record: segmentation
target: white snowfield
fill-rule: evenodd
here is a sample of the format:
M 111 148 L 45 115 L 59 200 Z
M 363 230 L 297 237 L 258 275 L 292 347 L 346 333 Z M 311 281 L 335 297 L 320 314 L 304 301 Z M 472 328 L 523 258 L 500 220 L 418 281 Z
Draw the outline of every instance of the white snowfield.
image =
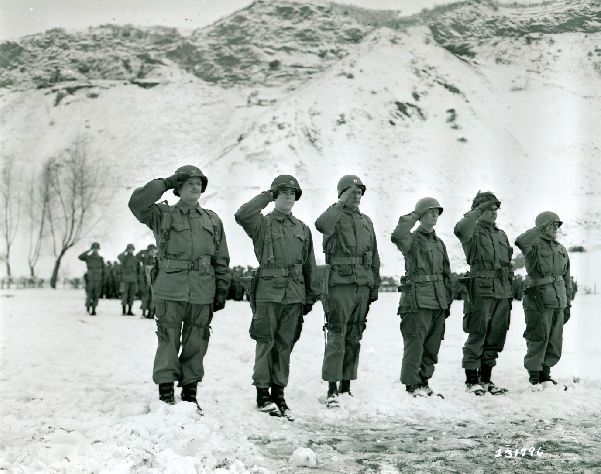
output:
M 601 350 L 597 341 L 601 328 L 601 295 L 577 294 L 570 321 L 565 327 L 564 354 L 552 373 L 569 391 L 552 388 L 532 393 L 522 363 L 525 352 L 523 311 L 520 302 L 514 302 L 507 342 L 492 376 L 496 384 L 509 388 L 507 395 L 476 397 L 464 391 L 464 374 L 461 365 L 462 345 L 461 302 L 454 303 L 431 386 L 446 397 L 410 398 L 399 380 L 403 346 L 397 313 L 398 294 L 382 293 L 371 309 L 363 341 L 358 380 L 352 384 L 353 397 L 342 397 L 340 409 L 325 409 L 326 384 L 320 380 L 323 351 L 323 313 L 319 303 L 306 318 L 303 333 L 293 353 L 287 399 L 297 418 L 293 423 L 257 412 L 251 377 L 255 345 L 248 335 L 250 312 L 247 302 L 229 302 L 224 310 L 215 315 L 209 351 L 205 361 L 206 376 L 199 388 L 199 401 L 205 412 L 201 418 L 190 403 L 180 402 L 178 389 L 175 407 L 160 403 L 151 375 L 156 340 L 154 321 L 121 316 L 118 300 L 101 300 L 96 318 L 85 315 L 83 290 L 27 290 L 1 290 L 0 383 L 0 469 L 12 473 L 54 472 L 143 473 L 247 472 L 264 473 L 340 472 L 594 472 L 601 458 L 601 442 L 598 425 L 601 406 Z

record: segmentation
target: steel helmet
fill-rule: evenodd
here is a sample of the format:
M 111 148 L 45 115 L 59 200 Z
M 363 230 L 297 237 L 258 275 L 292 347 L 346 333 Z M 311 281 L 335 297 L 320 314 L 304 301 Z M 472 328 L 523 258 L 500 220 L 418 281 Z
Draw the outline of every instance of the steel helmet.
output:
M 202 172 L 198 167 L 191 165 L 185 165 L 178 168 L 175 172 L 175 174 L 185 175 L 185 180 L 179 181 L 177 186 L 174 190 L 174 194 L 179 197 L 179 190 L 186 180 L 192 178 L 196 177 L 200 178 L 202 183 L 201 192 L 205 192 L 208 183 L 208 179 Z
M 441 207 L 439 202 L 435 198 L 429 197 L 424 197 L 417 201 L 415 208 L 415 212 L 420 216 L 425 212 L 431 209 L 439 209 L 439 215 L 443 213 L 443 208 Z
M 358 176 L 354 175 L 344 175 L 338 182 L 337 187 L 338 197 L 340 197 L 345 190 L 354 185 L 358 186 L 362 191 L 362 195 L 365 194 L 366 187 Z
M 549 211 L 544 211 L 536 216 L 535 225 L 540 228 L 546 227 L 548 225 L 553 222 L 558 222 L 560 227 L 563 223 L 559 217 L 556 213 Z
M 274 198 L 277 198 L 278 192 L 279 190 L 287 187 L 293 189 L 295 192 L 295 200 L 298 201 L 302 194 L 302 190 L 297 180 L 293 176 L 289 175 L 279 175 L 272 181 L 270 190 L 271 189 L 274 194 Z

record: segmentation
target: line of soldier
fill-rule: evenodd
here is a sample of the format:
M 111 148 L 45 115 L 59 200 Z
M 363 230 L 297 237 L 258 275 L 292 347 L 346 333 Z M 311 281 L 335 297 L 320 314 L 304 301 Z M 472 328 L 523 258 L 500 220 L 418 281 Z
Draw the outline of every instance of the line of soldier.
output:
M 113 263 L 109 261 L 105 263 L 103 258 L 99 253 L 100 246 L 98 242 L 94 242 L 89 250 L 84 251 L 78 258 L 86 263 L 87 270 L 84 277 L 86 296 L 85 307 L 88 314 L 92 316 L 96 315 L 96 308 L 101 297 L 121 299 L 122 307 L 122 315 L 133 316 L 132 306 L 136 297 L 141 300 L 142 317 L 150 319 L 154 318 L 154 306 L 152 302 L 152 294 L 150 282 L 150 272 L 153 266 L 157 251 L 155 244 L 149 244 L 146 250 L 142 250 L 134 255 L 135 245 L 128 244 L 125 251 L 118 255 L 118 261 Z
M 356 380 L 361 342 L 371 304 L 378 299 L 380 259 L 372 220 L 358 209 L 366 187 L 358 176 L 344 175 L 337 184 L 338 201 L 326 209 L 316 220 L 315 227 L 322 234 L 327 270 L 321 281 L 317 276 L 311 230 L 290 212 L 303 193 L 295 177 L 283 174 L 274 179 L 269 189 L 255 196 L 235 213 L 235 219 L 252 240 L 259 267 L 250 281 L 252 317 L 249 332 L 256 345 L 252 379 L 257 391 L 257 409 L 264 413 L 295 419 L 283 395 L 288 379 L 291 352 L 301 333 L 304 318 L 319 298 L 324 306 L 326 339 L 321 378 L 328 383 L 325 406 L 338 407 L 341 394 L 351 395 L 351 380 Z M 134 191 L 128 204 L 135 217 L 153 231 L 158 246 L 157 264 L 152 279 L 156 310 L 158 345 L 154 361 L 153 378 L 158 387 L 160 401 L 175 404 L 174 381 L 181 387 L 181 400 L 196 403 L 197 384 L 204 376 L 203 359 L 208 347 L 212 314 L 224 308 L 229 281 L 229 254 L 221 218 L 198 203 L 207 186 L 208 179 L 196 166 L 186 165 L 167 178 L 154 179 Z M 391 238 L 406 259 L 398 311 L 404 343 L 401 380 L 411 396 L 431 396 L 430 385 L 451 303 L 450 266 L 446 246 L 433 230 L 443 209 L 435 198 L 420 198 L 412 212 L 401 216 Z M 466 283 L 469 297 L 464 304 L 463 329 L 469 335 L 462 351 L 467 389 L 476 395 L 505 393 L 507 389 L 494 385 L 490 375 L 505 342 L 511 310 L 512 248 L 505 233 L 495 225 L 500 202 L 491 192 L 477 193 L 471 208 L 457 224 L 454 230 L 463 247 L 470 269 Z M 527 352 L 524 363 L 533 387 L 545 382 L 554 383 L 549 371 L 560 359 L 563 326 L 570 316 L 570 288 L 569 259 L 566 249 L 556 241 L 557 230 L 562 223 L 555 213 L 545 211 L 536 217 L 535 226 L 518 237 L 515 244 L 524 252 L 529 281 L 523 302 L 525 312 Z M 174 205 L 158 201 L 169 188 L 181 199 Z M 275 209 L 266 214 L 262 212 L 272 201 Z

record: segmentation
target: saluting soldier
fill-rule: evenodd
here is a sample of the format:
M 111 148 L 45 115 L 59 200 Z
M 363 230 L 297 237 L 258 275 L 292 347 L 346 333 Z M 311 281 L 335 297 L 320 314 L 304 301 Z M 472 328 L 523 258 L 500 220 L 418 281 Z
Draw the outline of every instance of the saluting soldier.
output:
M 85 280 L 86 302 L 85 301 L 86 311 L 91 315 L 96 315 L 96 307 L 102 291 L 103 284 L 105 280 L 105 272 L 104 259 L 99 255 L 98 251 L 100 247 L 99 243 L 94 242 L 89 250 L 82 253 L 78 258 L 86 263 L 87 269 L 85 276 Z
M 158 249 L 156 274 L 153 278 L 152 289 L 155 302 L 158 344 L 154 362 L 153 381 L 159 386 L 159 399 L 171 405 L 175 402 L 173 385 L 176 380 L 181 388 L 181 400 L 197 404 L 197 385 L 204 376 L 203 360 L 209 344 L 210 324 L 214 312 L 224 308 L 226 293 L 229 286 L 229 254 L 222 222 L 216 213 L 199 205 L 200 196 L 206 189 L 208 180 L 197 166 L 187 165 L 179 168 L 168 178 L 152 180 L 142 187 L 135 190 L 130 198 L 129 207 L 138 220 L 148 226 L 154 233 Z M 173 206 L 157 202 L 169 188 L 181 199 Z
M 563 223 L 555 212 L 546 211 L 539 214 L 535 220 L 535 226 L 519 236 L 514 243 L 524 253 L 527 275 L 523 301 L 526 323 L 524 335 L 527 345 L 527 353 L 524 359 L 524 365 L 529 375 L 529 380 L 536 390 L 541 383 L 549 382 L 553 384 L 558 383 L 551 378 L 550 369 L 557 364 L 561 357 L 564 325 L 570 318 L 571 299 L 572 291 L 570 272 L 570 261 L 566 248 L 557 241 L 557 231 Z
M 235 218 L 252 240 L 259 267 L 253 280 L 250 297 L 253 316 L 250 328 L 250 335 L 256 342 L 253 382 L 257 391 L 257 407 L 259 411 L 294 419 L 294 415 L 285 401 L 284 390 L 288 383 L 290 354 L 301 333 L 304 315 L 310 312 L 320 293 L 311 233 L 308 227 L 292 214 L 292 209 L 303 193 L 296 179 L 289 175 L 280 175 L 274 179 L 269 190 L 261 193 L 242 206 L 235 214 Z M 260 212 L 273 201 L 275 210 L 265 215 Z
M 338 395 L 342 393 L 350 394 L 350 383 L 357 378 L 361 339 L 366 326 L 367 316 L 371 303 L 377 300 L 380 281 L 380 265 L 375 232 L 371 219 L 359 210 L 360 201 L 367 188 L 357 175 L 344 175 L 337 184 L 338 202 L 330 206 L 315 222 L 317 230 L 323 234 L 323 248 L 327 265 L 323 283 L 322 300 L 326 317 L 326 344 L 322 369 L 322 379 L 328 382 L 326 406 L 330 408 L 339 406 Z
M 122 306 L 122 315 L 126 315 L 133 316 L 132 308 L 136 293 L 138 289 L 138 285 L 141 272 L 139 259 L 134 255 L 135 245 L 130 243 L 127 246 L 125 251 L 118 255 L 121 269 L 121 282 L 120 286 L 122 290 L 121 298 Z
M 437 200 L 431 197 L 426 197 L 419 200 L 411 213 L 401 216 L 391 238 L 405 257 L 405 275 L 401 281 L 401 297 L 398 310 L 401 320 L 400 327 L 404 343 L 404 349 L 401 372 L 401 380 L 410 396 L 430 396 L 434 393 L 429 384 L 429 380 L 433 375 L 445 329 L 445 320 L 450 314 L 450 307 L 452 303 L 452 288 L 449 258 L 443 241 L 436 235 L 434 228 L 443 209 Z M 419 220 L 419 225 L 415 231 L 410 232 Z
M 495 224 L 501 203 L 492 192 L 478 192 L 472 202 L 471 209 L 455 226 L 454 232 L 461 242 L 470 269 L 468 283 L 468 298 L 464 304 L 463 328 L 468 337 L 463 348 L 462 366 L 465 370 L 467 390 L 477 395 L 483 395 L 487 392 L 496 395 L 506 393 L 507 389 L 495 385 L 491 379 L 492 370 L 500 353 L 504 347 L 507 332 L 509 328 L 511 305 L 513 294 L 512 281 L 513 273 L 511 263 L 513 250 L 505 233 Z

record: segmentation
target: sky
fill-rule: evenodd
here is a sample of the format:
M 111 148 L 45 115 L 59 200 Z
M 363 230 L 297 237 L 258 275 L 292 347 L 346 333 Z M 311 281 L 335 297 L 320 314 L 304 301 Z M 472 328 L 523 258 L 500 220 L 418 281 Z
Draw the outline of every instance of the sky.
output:
M 137 26 L 169 26 L 187 29 L 193 29 L 205 26 L 235 11 L 251 4 L 251 0 L 0 0 L 0 41 L 13 40 L 26 35 L 42 32 L 51 28 L 60 27 L 70 30 L 81 29 L 107 23 L 126 24 L 130 23 Z M 345 3 L 373 9 L 394 9 L 405 15 L 416 13 L 422 9 L 451 2 L 446 0 L 341 0 L 336 3 Z

